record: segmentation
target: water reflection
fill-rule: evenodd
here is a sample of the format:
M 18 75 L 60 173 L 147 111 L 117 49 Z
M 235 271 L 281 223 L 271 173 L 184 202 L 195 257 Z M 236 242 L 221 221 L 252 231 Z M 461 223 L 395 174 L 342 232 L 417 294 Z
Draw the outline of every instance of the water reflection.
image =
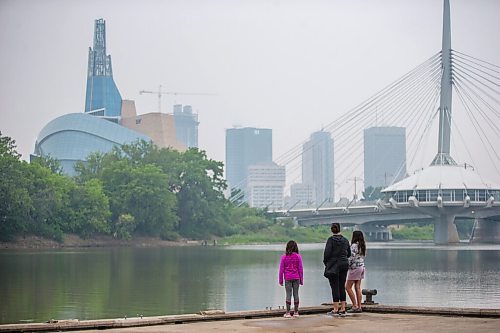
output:
M 222 309 L 228 311 L 258 309 L 283 305 L 284 291 L 277 283 L 277 269 L 284 244 L 268 246 L 150 248 L 123 248 L 72 250 L 14 251 L 0 251 L 0 323 L 10 323 L 25 320 L 45 321 L 52 318 L 61 319 L 77 318 L 88 319 L 143 315 L 147 316 L 169 314 L 192 313 L 207 309 Z M 377 301 L 384 304 L 500 308 L 500 246 L 478 246 L 436 247 L 429 244 L 392 244 L 369 244 L 367 261 L 367 277 L 362 286 L 378 289 Z M 305 244 L 300 247 L 304 262 L 305 284 L 300 290 L 301 305 L 311 306 L 331 301 L 328 283 L 322 276 L 323 269 L 322 258 L 323 244 Z

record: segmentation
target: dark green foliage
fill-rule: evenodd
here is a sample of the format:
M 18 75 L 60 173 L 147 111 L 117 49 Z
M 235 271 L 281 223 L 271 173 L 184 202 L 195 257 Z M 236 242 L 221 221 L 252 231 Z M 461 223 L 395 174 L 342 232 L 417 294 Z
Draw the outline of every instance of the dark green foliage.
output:
M 99 234 L 110 234 L 119 239 L 130 239 L 135 235 L 144 235 L 160 237 L 167 240 L 175 240 L 181 237 L 204 239 L 242 233 L 254 232 L 270 227 L 271 220 L 265 217 L 264 212 L 244 206 L 237 207 L 224 197 L 223 192 L 227 187 L 223 175 L 223 163 L 206 158 L 206 152 L 192 148 L 183 153 L 170 149 L 161 149 L 146 141 L 139 141 L 133 144 L 116 147 L 108 154 L 92 153 L 85 162 L 76 164 L 77 177 L 71 178 L 62 175 L 59 162 L 51 158 L 41 158 L 31 164 L 21 161 L 15 149 L 15 142 L 9 138 L 0 136 L 0 172 L 3 180 L 0 185 L 0 237 L 6 240 L 23 233 L 30 233 L 62 241 L 64 233 L 74 233 L 86 238 Z
M 31 203 L 29 221 L 29 230 L 44 237 L 49 237 L 62 242 L 62 235 L 63 231 L 67 226 L 66 222 L 71 213 L 70 198 L 70 194 L 76 185 L 68 178 L 54 173 L 49 169 L 39 164 L 29 164 L 25 175 L 28 179 L 28 191 L 31 199 Z
M 474 220 L 473 218 L 467 219 L 468 218 L 464 218 L 462 219 L 456 219 L 455 222 L 459 236 L 460 239 L 464 239 L 466 240 L 470 239 L 470 237 L 472 233 L 474 225 Z
M 434 224 L 429 224 L 421 226 L 414 224 L 408 224 L 403 227 L 404 228 L 392 230 L 392 236 L 394 240 L 432 240 L 433 238 L 434 228 Z
M 53 173 L 62 174 L 62 167 L 59 161 L 56 159 L 49 156 L 43 156 L 41 157 L 37 157 L 33 158 L 32 163 L 34 164 L 38 164 L 51 170 Z
M 381 187 L 376 187 L 368 186 L 362 193 L 362 201 L 375 201 L 382 198 L 383 196 L 383 194 L 381 192 L 383 188 Z
M 24 176 L 27 165 L 19 159 L 20 155 L 16 151 L 15 141 L 8 137 L 2 136 L 0 131 L 0 227 L 0 240 L 9 240 L 16 234 L 27 231 L 27 223 L 30 211 L 31 201 L 27 188 L 28 182 Z
M 129 240 L 132 238 L 132 234 L 136 227 L 135 220 L 135 219 L 132 215 L 128 214 L 123 214 L 118 217 L 118 219 L 114 225 L 113 236 L 116 238 L 122 239 Z
M 161 232 L 160 237 L 162 240 L 173 241 L 177 241 L 180 237 L 180 236 L 177 232 L 169 230 L 165 230 Z
M 109 220 L 111 214 L 109 208 L 109 201 L 104 192 L 100 181 L 96 179 L 92 179 L 85 183 L 75 186 L 71 194 L 71 209 L 70 214 L 67 220 L 65 232 L 69 232 L 78 234 L 85 238 L 89 238 L 96 234 L 105 234 L 111 231 Z

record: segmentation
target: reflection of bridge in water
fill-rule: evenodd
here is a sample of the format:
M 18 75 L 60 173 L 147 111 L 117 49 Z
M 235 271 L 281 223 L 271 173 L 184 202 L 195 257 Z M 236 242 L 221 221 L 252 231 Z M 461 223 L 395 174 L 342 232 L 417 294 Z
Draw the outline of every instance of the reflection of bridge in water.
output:
M 492 140 L 498 140 L 500 136 L 499 121 L 494 118 L 500 118 L 499 104 L 500 67 L 451 49 L 451 36 L 449 0 L 444 0 L 442 50 L 396 84 L 408 90 L 418 88 L 404 93 L 397 90 L 396 97 L 390 97 L 391 102 L 381 102 L 390 105 L 394 98 L 408 99 L 408 95 L 415 95 L 427 91 L 419 81 L 424 77 L 430 78 L 430 86 L 434 85 L 438 87 L 439 99 L 439 124 L 438 151 L 430 166 L 415 174 L 389 186 L 383 190 L 384 198 L 372 205 L 297 209 L 290 209 L 277 212 L 297 219 L 299 224 L 305 226 L 331 223 L 332 219 L 347 225 L 359 225 L 361 229 L 368 233 L 369 238 L 384 240 L 390 239 L 390 232 L 386 227 L 391 224 L 401 224 L 421 221 L 434 223 L 434 243 L 443 244 L 459 242 L 455 220 L 462 218 L 475 219 L 471 241 L 500 243 L 500 185 L 490 182 L 469 165 L 458 165 L 450 155 L 450 139 L 452 124 L 451 118 L 452 102 L 452 88 L 454 88 L 466 110 L 471 117 L 469 126 L 474 128 L 479 137 L 482 133 L 478 132 L 479 123 L 477 118 L 482 117 L 493 133 Z M 493 156 L 492 160 L 496 170 L 500 158 L 497 152 L 499 141 L 492 142 L 487 134 L 481 140 L 482 144 L 490 148 Z M 410 104 L 417 108 L 432 105 L 432 98 L 427 97 Z M 486 113 L 491 111 L 492 118 Z M 373 103 L 374 98 L 366 103 Z M 420 119 L 412 119 L 414 123 Z M 386 94 L 392 93 L 391 89 Z

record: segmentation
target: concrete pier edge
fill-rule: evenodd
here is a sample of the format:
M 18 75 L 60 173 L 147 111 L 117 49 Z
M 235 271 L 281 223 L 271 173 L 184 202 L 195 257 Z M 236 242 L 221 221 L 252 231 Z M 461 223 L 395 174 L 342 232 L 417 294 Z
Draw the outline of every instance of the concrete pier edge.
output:
M 45 323 L 10 324 L 0 325 L 0 332 L 32 332 L 55 331 L 64 331 L 94 329 L 105 329 L 160 325 L 167 325 L 189 323 L 193 322 L 227 320 L 264 318 L 269 317 L 278 317 L 284 315 L 285 309 L 268 309 L 266 310 L 256 310 L 248 311 L 226 312 L 218 310 L 212 311 L 203 311 L 198 314 L 170 315 L 164 316 L 120 318 L 115 319 L 81 320 L 76 319 L 66 320 L 57 320 Z M 500 309 L 464 308 L 434 307 L 377 305 L 363 305 L 363 312 L 382 313 L 391 313 L 423 315 L 482 317 L 500 318 Z M 325 305 L 310 307 L 302 307 L 300 311 L 302 315 L 325 313 L 331 309 L 331 305 Z

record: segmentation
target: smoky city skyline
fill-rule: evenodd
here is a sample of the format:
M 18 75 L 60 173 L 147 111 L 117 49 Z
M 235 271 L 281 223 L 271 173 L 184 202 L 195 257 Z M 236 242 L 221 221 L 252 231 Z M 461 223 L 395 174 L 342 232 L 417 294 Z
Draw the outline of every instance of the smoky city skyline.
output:
M 245 1 L 241 0 L 185 1 L 120 1 L 0 0 L 0 40 L 3 50 L 0 54 L 0 131 L 15 140 L 23 159 L 28 160 L 40 130 L 53 119 L 68 113 L 84 113 L 88 49 L 93 43 L 94 19 L 106 19 L 106 53 L 111 55 L 114 80 L 123 99 L 134 100 L 139 114 L 158 112 L 158 97 L 153 94 L 138 94 L 142 90 L 157 91 L 160 84 L 165 92 L 200 93 L 205 95 L 162 95 L 161 113 L 172 113 L 174 104 L 191 105 L 200 119 L 198 145 L 210 158 L 225 162 L 225 130 L 235 126 L 273 129 L 273 160 L 306 142 L 312 133 L 322 129 L 425 61 L 441 50 L 443 0 L 327 1 Z M 500 2 L 492 0 L 471 1 L 451 0 L 452 48 L 495 65 L 500 66 L 500 47 L 498 43 Z M 451 154 L 458 163 L 471 163 L 489 180 L 500 184 L 499 162 L 500 132 L 488 134 L 497 155 L 480 150 L 483 144 L 468 127 L 460 130 L 468 145 L 456 139 L 458 129 L 452 128 Z M 420 157 L 407 165 L 408 173 L 428 165 L 436 153 L 437 130 L 430 130 Z M 399 126 L 385 121 L 383 111 L 378 109 L 371 126 Z M 455 94 L 452 117 L 461 118 L 461 109 Z M 363 168 L 359 167 L 348 177 L 363 176 Z M 335 155 L 335 164 L 341 163 L 343 156 Z M 350 192 L 340 185 L 339 194 Z M 353 153 L 364 151 L 361 143 Z M 336 151 L 337 136 L 333 131 Z

